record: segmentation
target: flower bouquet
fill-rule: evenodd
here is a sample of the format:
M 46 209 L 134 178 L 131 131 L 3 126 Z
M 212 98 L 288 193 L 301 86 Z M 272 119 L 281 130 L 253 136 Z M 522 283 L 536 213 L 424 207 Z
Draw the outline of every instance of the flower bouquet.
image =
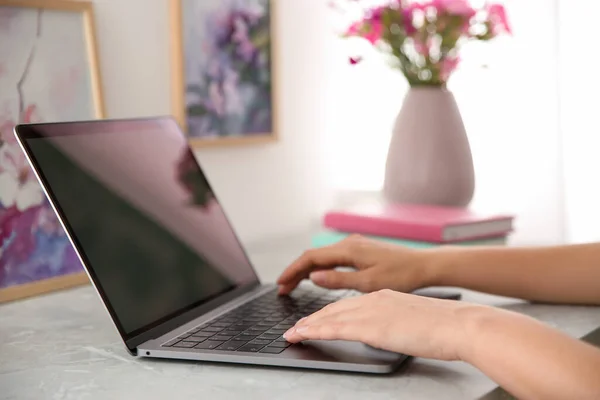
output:
M 346 0 L 344 5 L 354 8 L 360 7 L 362 16 L 358 21 L 353 21 L 344 34 L 348 38 L 363 38 L 389 56 L 392 65 L 403 73 L 411 87 L 420 86 L 445 86 L 451 75 L 460 63 L 460 49 L 466 43 L 472 41 L 488 41 L 502 34 L 511 32 L 506 12 L 502 5 L 488 3 L 479 8 L 473 8 L 467 0 L 435 0 L 420 2 L 401 0 L 389 0 L 377 7 L 365 7 L 360 0 Z M 361 56 L 350 57 L 350 62 L 355 64 L 361 61 Z
M 466 207 L 474 196 L 475 178 L 472 154 L 460 111 L 453 95 L 447 88 L 448 81 L 460 63 L 460 51 L 467 42 L 488 41 L 502 34 L 512 34 L 504 6 L 488 3 L 476 9 L 466 0 L 435 0 L 423 1 L 389 0 L 381 2 L 374 8 L 373 1 L 346 0 L 332 4 L 343 12 L 358 11 L 360 17 L 352 21 L 345 29 L 343 36 L 347 38 L 359 38 L 371 44 L 390 60 L 391 65 L 405 76 L 410 87 L 395 123 L 388 153 L 383 190 L 385 197 L 391 202 Z M 350 57 L 350 62 L 355 65 L 363 60 L 361 54 Z

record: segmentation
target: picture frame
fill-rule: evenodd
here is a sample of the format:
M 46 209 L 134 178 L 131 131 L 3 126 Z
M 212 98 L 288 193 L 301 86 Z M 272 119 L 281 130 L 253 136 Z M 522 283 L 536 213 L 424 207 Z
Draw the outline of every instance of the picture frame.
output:
M 171 40 L 171 54 L 172 114 L 186 135 L 193 148 L 204 148 L 251 145 L 271 143 L 279 140 L 278 109 L 278 72 L 277 41 L 274 33 L 277 29 L 277 0 L 170 0 Z M 256 45 L 253 59 L 259 66 L 253 69 L 236 55 L 236 45 L 230 44 L 233 36 L 233 16 L 251 12 L 243 8 L 254 6 L 260 10 L 262 6 L 264 14 L 259 11 L 252 17 L 261 21 L 256 23 L 245 21 L 239 31 L 253 35 L 249 41 Z M 216 39 L 206 32 L 220 32 L 219 28 L 227 33 Z M 235 77 L 237 84 L 227 84 L 227 73 Z M 267 53 L 267 62 L 258 63 L 256 55 L 259 51 L 263 59 Z M 208 60 L 225 60 L 220 66 Z M 259 37 L 267 27 L 268 37 Z M 189 50 L 188 41 L 193 43 L 194 51 Z M 186 20 L 195 22 L 187 25 Z M 219 21 L 226 26 L 218 26 Z M 266 45 L 269 51 L 263 51 Z
M 14 87 L 0 94 L 0 303 L 7 302 L 86 284 L 90 281 L 59 221 L 43 192 L 12 133 L 12 126 L 18 123 L 51 122 L 62 120 L 78 120 L 101 119 L 106 115 L 97 45 L 93 3 L 89 1 L 47 0 L 0 0 L 0 34 L 10 39 L 0 44 L 0 82 L 5 87 Z M 10 173 L 19 173 L 19 183 L 11 186 Z M 61 51 L 61 57 L 56 57 L 56 51 Z

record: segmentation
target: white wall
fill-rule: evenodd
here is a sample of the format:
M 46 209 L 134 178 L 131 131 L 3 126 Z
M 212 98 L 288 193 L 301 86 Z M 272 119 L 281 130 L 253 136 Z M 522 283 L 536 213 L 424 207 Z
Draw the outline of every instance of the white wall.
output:
M 316 220 L 328 204 L 330 193 L 326 175 L 322 173 L 325 156 L 321 142 L 326 140 L 327 123 L 324 117 L 324 105 L 328 103 L 328 41 L 322 34 L 326 24 L 326 2 L 321 0 L 280 0 L 278 10 L 278 46 L 281 95 L 279 99 L 281 112 L 280 141 L 272 145 L 254 147 L 202 150 L 197 153 L 226 211 L 244 242 L 253 242 L 305 228 Z M 168 0 L 95 0 L 95 5 L 98 42 L 108 117 L 133 117 L 170 114 L 170 78 Z
M 569 242 L 585 242 L 600 241 L 600 138 L 599 105 L 600 85 L 598 69 L 600 62 L 600 55 L 597 51 L 597 16 L 600 11 L 600 3 L 588 0 L 559 0 L 560 14 L 559 34 L 560 54 L 560 111 L 563 149 L 565 166 L 567 230 Z

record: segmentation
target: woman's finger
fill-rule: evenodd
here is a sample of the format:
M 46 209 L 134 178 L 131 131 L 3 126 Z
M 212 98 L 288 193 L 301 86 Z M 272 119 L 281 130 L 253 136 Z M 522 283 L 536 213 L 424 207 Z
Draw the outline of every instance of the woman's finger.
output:
M 293 327 L 288 330 L 288 333 L 303 327 L 318 324 L 325 320 L 334 322 L 347 320 L 351 318 L 355 318 L 360 316 L 361 305 L 361 300 L 359 296 L 354 298 L 348 298 L 329 305 L 313 314 L 298 321 Z
M 279 283 L 279 291 L 278 291 L 280 295 L 286 295 L 292 292 L 298 285 L 302 280 L 309 278 L 309 274 L 313 272 L 317 272 L 329 268 L 327 267 L 318 267 L 314 266 L 312 269 L 296 277 L 292 280 L 285 283 Z
M 298 276 L 306 273 L 316 267 L 326 267 L 339 266 L 351 263 L 348 253 L 345 247 L 338 243 L 333 245 L 320 248 L 307 250 L 282 273 L 277 282 L 280 283 L 285 283 L 292 280 Z
M 304 326 L 317 324 L 324 320 L 331 321 L 341 321 L 356 317 L 358 315 L 360 315 L 360 306 L 350 304 L 348 307 L 335 309 L 326 311 L 319 311 L 312 315 L 308 317 L 302 319 L 295 324 L 294 328 L 299 328 Z
M 315 285 L 329 289 L 353 289 L 363 293 L 371 291 L 377 286 L 378 271 L 374 269 L 368 269 L 366 270 L 351 272 L 347 272 L 331 270 L 323 270 L 310 273 L 310 279 Z
M 333 268 L 341 266 L 351 266 L 352 262 L 347 247 L 339 243 L 333 245 L 321 248 L 308 250 L 288 267 L 281 275 L 277 281 L 280 286 L 287 289 L 290 285 L 294 287 L 302 280 L 307 278 L 311 272 L 320 269 L 324 269 Z
M 307 340 L 336 340 L 363 341 L 366 336 L 366 330 L 370 328 L 367 319 L 363 316 L 353 315 L 351 311 L 329 318 L 324 318 L 314 323 L 307 324 L 292 328 L 284 334 L 284 338 L 291 343 L 295 343 Z

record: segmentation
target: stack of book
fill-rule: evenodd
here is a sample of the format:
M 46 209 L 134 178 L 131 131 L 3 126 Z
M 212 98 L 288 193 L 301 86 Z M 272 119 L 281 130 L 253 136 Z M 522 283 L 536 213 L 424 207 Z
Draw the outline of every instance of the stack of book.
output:
M 372 238 L 414 248 L 427 248 L 446 244 L 476 246 L 506 245 L 509 236 L 513 230 L 514 217 L 509 215 L 494 215 L 477 213 L 469 209 L 422 205 L 406 205 L 375 203 L 359 205 L 345 209 L 328 211 L 322 221 L 324 230 L 312 237 L 312 247 L 323 247 L 340 241 L 352 234 L 359 234 Z

